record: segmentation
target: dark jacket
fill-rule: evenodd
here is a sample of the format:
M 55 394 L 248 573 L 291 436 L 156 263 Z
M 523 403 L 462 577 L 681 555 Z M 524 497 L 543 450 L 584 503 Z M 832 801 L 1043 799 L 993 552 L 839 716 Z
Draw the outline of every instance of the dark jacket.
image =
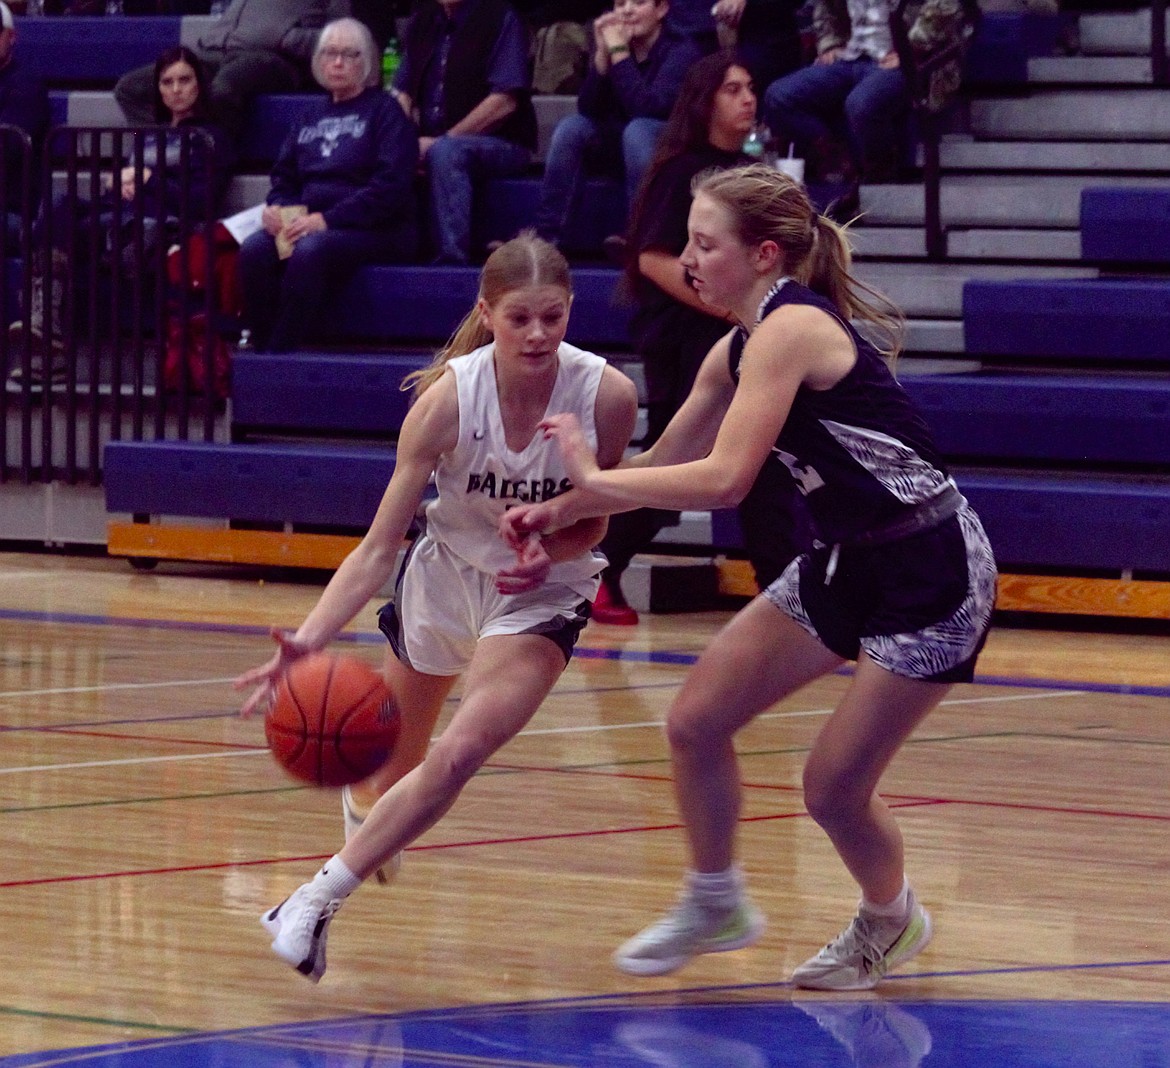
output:
M 286 140 L 271 172 L 272 186 L 266 202 L 276 205 L 305 204 L 310 212 L 321 212 L 329 229 L 393 229 L 401 225 L 414 226 L 415 208 L 413 182 L 418 166 L 418 133 L 393 96 L 376 87 L 365 89 L 358 97 L 338 104 L 327 98 L 316 103 Z
M 152 134 L 145 135 L 142 157 L 143 165 L 151 170 L 150 178 L 142 185 L 141 193 L 145 215 L 158 215 L 160 202 L 166 217 L 182 218 L 185 196 L 188 217 L 197 222 L 203 217 L 209 198 L 213 215 L 218 215 L 221 202 L 231 175 L 234 158 L 230 140 L 222 129 L 205 119 L 193 117 L 181 122 L 178 127 L 167 131 L 165 137 L 165 166 L 159 166 L 158 138 Z M 188 177 L 184 188 L 182 136 L 176 130 L 201 130 L 206 136 L 194 135 L 187 138 L 186 160 Z M 129 167 L 136 164 L 132 154 L 125 162 Z
M 635 118 L 665 119 L 669 115 L 687 70 L 702 57 L 701 50 L 691 39 L 679 36 L 665 27 L 644 60 L 638 63 L 633 57 L 611 65 L 607 73 L 601 74 L 591 61 L 578 97 L 578 109 L 581 114 L 597 122 L 626 122 Z
M 493 91 L 489 76 L 492 47 L 500 36 L 505 16 L 511 10 L 505 0 L 463 0 L 468 6 L 465 17 L 458 20 L 452 41 L 446 69 L 459 75 L 445 78 L 443 89 L 446 130 L 468 114 Z M 436 0 L 424 0 L 411 20 L 404 44 L 405 57 L 411 80 L 400 86 L 417 106 L 420 102 L 424 74 L 441 40 L 446 16 Z M 536 146 L 536 120 L 529 90 L 516 92 L 516 108 L 491 134 L 531 149 Z

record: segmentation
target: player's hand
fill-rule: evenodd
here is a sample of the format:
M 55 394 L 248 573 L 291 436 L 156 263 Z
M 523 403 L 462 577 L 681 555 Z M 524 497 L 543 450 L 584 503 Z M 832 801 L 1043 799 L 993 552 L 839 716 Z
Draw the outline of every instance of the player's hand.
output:
M 591 476 L 600 470 L 593 450 L 586 439 L 576 416 L 568 413 L 551 416 L 540 423 L 546 439 L 554 439 L 557 443 L 571 480 L 575 486 L 584 487 Z
M 496 577 L 497 591 L 503 595 L 513 595 L 523 593 L 538 588 L 546 582 L 552 566 L 552 561 L 544 547 L 538 534 L 529 534 L 516 550 L 517 560 L 515 567 L 500 570 Z
M 290 632 L 273 628 L 270 633 L 278 648 L 272 658 L 262 666 L 246 672 L 235 679 L 233 685 L 238 691 L 253 685 L 253 691 L 241 708 L 241 718 L 248 718 L 260 707 L 267 707 L 274 699 L 277 684 L 294 661 L 306 655 L 311 651 L 307 645 L 296 640 Z
M 509 547 L 520 554 L 528 540 L 534 534 L 548 533 L 558 526 L 555 502 L 543 502 L 534 504 L 521 505 L 508 509 L 501 518 L 498 529 L 501 537 Z

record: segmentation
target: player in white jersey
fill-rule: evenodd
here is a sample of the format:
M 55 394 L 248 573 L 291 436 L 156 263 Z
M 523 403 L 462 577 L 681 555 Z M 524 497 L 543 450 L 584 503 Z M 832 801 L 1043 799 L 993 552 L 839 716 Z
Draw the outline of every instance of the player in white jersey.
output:
M 566 666 L 597 589 L 605 558 L 593 552 L 604 532 L 605 520 L 590 519 L 509 550 L 496 531 L 505 509 L 518 503 L 546 500 L 572 486 L 558 448 L 538 429 L 545 417 L 563 410 L 574 411 L 601 467 L 619 463 L 633 430 L 638 400 L 633 383 L 601 358 L 564 343 L 572 294 L 568 264 L 552 245 L 526 233 L 493 252 L 482 270 L 479 301 L 430 368 L 415 377 L 416 399 L 400 432 L 395 470 L 367 535 L 343 563 L 295 634 L 273 633 L 279 649 L 268 663 L 239 677 L 237 687 L 257 687 L 242 709 L 245 716 L 262 705 L 292 661 L 326 645 L 390 579 L 404 538 L 434 474 L 438 497 L 427 507 L 427 531 L 416 540 L 399 576 L 396 602 L 380 613 L 380 624 L 392 643 L 385 674 L 402 712 L 403 730 L 392 758 L 351 801 L 373 804 L 365 816 L 347 810 L 347 844 L 315 877 L 261 917 L 277 954 L 315 982 L 325 972 L 327 927 L 345 897 L 442 817 L 481 765 L 527 723 Z M 427 747 L 443 704 L 461 673 L 465 678 L 459 706 L 439 738 Z

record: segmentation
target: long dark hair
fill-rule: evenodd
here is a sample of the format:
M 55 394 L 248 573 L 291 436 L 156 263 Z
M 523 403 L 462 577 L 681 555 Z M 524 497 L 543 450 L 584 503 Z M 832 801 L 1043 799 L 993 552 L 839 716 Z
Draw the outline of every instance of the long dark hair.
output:
M 637 280 L 637 247 L 640 241 L 640 233 L 647 206 L 647 193 L 657 175 L 666 163 L 683 153 L 710 148 L 710 128 L 716 97 L 731 66 L 747 67 L 733 50 L 725 49 L 704 57 L 689 68 L 665 125 L 659 137 L 654 155 L 630 211 L 626 235 L 631 255 L 627 263 L 627 277 L 631 283 Z
M 196 53 L 186 46 L 179 45 L 164 50 L 155 61 L 153 83 L 153 108 L 156 121 L 160 124 L 170 124 L 172 117 L 170 110 L 165 106 L 159 86 L 162 74 L 170 66 L 180 62 L 185 62 L 193 69 L 198 87 L 198 93 L 193 114 L 196 118 L 207 118 L 209 114 L 208 88 L 205 68 Z

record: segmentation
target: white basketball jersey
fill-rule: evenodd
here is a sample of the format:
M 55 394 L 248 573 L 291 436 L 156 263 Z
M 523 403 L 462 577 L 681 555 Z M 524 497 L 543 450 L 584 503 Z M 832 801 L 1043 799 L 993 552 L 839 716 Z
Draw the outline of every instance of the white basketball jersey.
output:
M 455 448 L 441 457 L 434 474 L 439 497 L 426 508 L 427 534 L 484 573 L 493 574 L 516 563 L 515 553 L 498 536 L 499 519 L 507 508 L 521 503 L 544 501 L 572 487 L 557 445 L 538 429 L 522 451 L 514 452 L 507 446 L 498 396 L 492 343 L 447 363 L 456 379 L 459 416 L 459 436 Z M 598 356 L 562 342 L 558 350 L 559 368 L 546 414 L 575 413 L 590 444 L 596 451 L 595 401 L 606 361 Z M 554 563 L 548 581 L 578 587 L 583 597 L 593 598 L 594 578 L 605 565 L 604 555 L 587 551 L 576 558 Z

